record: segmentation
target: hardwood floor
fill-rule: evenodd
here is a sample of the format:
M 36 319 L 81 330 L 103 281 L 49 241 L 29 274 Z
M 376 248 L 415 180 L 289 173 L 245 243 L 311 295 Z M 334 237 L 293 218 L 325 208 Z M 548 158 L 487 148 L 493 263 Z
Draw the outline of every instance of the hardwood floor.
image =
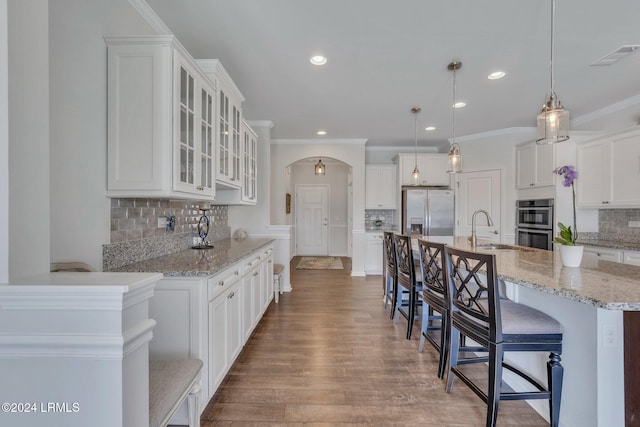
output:
M 381 277 L 353 278 L 349 275 L 351 259 L 343 258 L 345 270 L 295 270 L 298 258 L 293 258 L 290 269 L 293 292 L 281 295 L 279 304 L 272 303 L 239 357 L 201 417 L 201 426 L 332 426 L 365 425 L 398 426 L 418 424 L 422 426 L 483 426 L 485 422 L 485 404 L 459 381 L 455 382 L 451 394 L 444 393 L 443 384 L 437 377 L 437 352 L 427 344 L 423 353 L 417 351 L 419 339 L 419 322 L 410 341 L 405 339 L 406 323 L 402 321 L 395 325 L 389 318 L 389 310 L 383 309 Z M 524 402 L 501 402 L 498 426 L 547 426 L 547 422 Z

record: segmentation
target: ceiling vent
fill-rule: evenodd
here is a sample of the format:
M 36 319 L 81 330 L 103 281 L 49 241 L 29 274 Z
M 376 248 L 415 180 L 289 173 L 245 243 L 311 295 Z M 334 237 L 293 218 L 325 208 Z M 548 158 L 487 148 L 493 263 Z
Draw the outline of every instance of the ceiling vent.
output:
M 640 45 L 624 45 L 603 57 L 592 63 L 591 66 L 606 66 L 611 65 L 632 54 L 640 49 Z

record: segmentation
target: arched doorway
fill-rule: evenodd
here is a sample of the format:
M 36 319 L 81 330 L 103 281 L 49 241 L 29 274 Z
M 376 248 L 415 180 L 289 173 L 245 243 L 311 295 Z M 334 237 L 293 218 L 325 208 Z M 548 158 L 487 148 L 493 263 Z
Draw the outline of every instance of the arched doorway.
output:
M 322 176 L 315 173 L 315 166 L 319 160 L 318 156 L 299 160 L 287 166 L 288 188 L 292 198 L 291 205 L 291 218 L 293 229 L 295 246 L 292 255 L 315 255 L 350 256 L 351 238 L 351 226 L 350 215 L 352 202 L 351 179 L 352 168 L 342 161 L 328 157 L 320 158 L 325 167 L 325 172 Z

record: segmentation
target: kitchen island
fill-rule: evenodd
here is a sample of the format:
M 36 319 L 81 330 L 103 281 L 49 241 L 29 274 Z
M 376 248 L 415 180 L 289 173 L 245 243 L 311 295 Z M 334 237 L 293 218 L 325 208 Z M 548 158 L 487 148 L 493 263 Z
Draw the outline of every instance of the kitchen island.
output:
M 475 250 L 495 254 L 498 277 L 504 282 L 508 298 L 535 308 L 557 319 L 564 327 L 562 363 L 565 369 L 560 419 L 561 426 L 621 426 L 633 424 L 629 421 L 638 414 L 638 398 L 639 382 L 631 363 L 638 352 L 637 337 L 630 336 L 640 323 L 640 267 L 605 261 L 588 262 L 578 268 L 563 268 L 558 252 L 504 245 L 502 249 L 486 250 L 479 248 Z M 535 354 L 518 354 L 508 358 L 517 365 L 524 366 L 540 380 L 546 381 L 546 357 Z M 460 249 L 471 250 L 467 237 L 458 237 L 445 243 Z M 539 400 L 529 402 L 543 416 L 548 417 L 548 403 Z M 514 378 L 505 375 L 507 382 L 515 389 L 522 389 Z

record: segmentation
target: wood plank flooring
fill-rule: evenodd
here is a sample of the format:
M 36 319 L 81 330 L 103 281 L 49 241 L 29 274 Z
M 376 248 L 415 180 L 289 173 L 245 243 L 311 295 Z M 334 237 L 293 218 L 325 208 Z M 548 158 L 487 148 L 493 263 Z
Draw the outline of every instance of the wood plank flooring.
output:
M 406 323 L 402 321 L 395 325 L 389 318 L 389 310 L 383 309 L 381 277 L 353 278 L 349 275 L 350 258 L 343 258 L 345 270 L 295 270 L 298 258 L 293 258 L 290 269 L 293 292 L 281 295 L 279 304 L 272 303 L 236 362 L 203 413 L 201 427 L 220 426 L 401 426 L 418 424 L 422 426 L 485 426 L 485 404 L 459 381 L 455 382 L 451 394 L 444 393 L 443 384 L 437 377 L 438 354 L 428 343 L 423 353 L 417 351 L 419 339 L 419 321 L 411 340 L 405 340 Z M 547 426 L 547 422 L 524 402 L 501 402 L 498 426 Z

